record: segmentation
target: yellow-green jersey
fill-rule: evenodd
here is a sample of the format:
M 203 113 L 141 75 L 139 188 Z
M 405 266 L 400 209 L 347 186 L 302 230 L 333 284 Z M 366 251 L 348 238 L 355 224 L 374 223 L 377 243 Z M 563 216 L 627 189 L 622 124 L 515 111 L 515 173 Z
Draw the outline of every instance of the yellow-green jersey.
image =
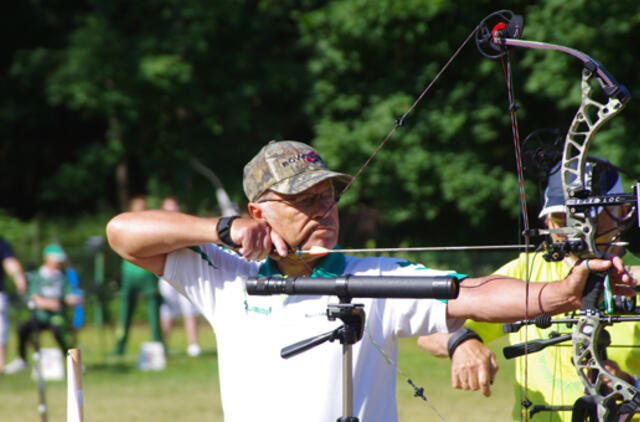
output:
M 551 346 L 527 356 L 528 399 L 534 405 L 563 406 L 572 406 L 577 399 L 584 395 L 584 388 L 572 364 L 572 351 L 570 341 Z M 565 279 L 572 267 L 564 261 L 548 262 L 542 257 L 543 253 L 523 253 L 516 259 L 500 268 L 494 273 L 533 282 L 543 282 Z M 612 346 L 607 349 L 608 358 L 618 363 L 621 369 L 631 374 L 640 374 L 640 352 L 639 348 L 616 346 L 633 346 L 640 345 L 640 323 L 618 323 L 606 328 L 611 335 Z M 534 326 L 524 327 L 517 332 L 509 334 L 509 343 L 514 344 L 541 338 L 547 339 L 553 330 L 561 334 L 570 334 L 573 329 L 563 324 L 554 324 L 550 328 L 542 329 Z M 520 421 L 522 408 L 520 404 L 523 398 L 525 373 L 524 357 L 516 358 L 516 383 L 514 387 L 516 400 L 514 404 L 513 415 L 514 421 Z M 503 335 L 500 324 L 480 323 L 468 321 L 465 325 L 478 333 L 486 344 Z M 531 420 L 560 422 L 571 421 L 571 411 L 544 411 L 534 415 Z M 626 262 L 636 258 L 629 254 L 622 259 Z M 562 318 L 564 314 L 555 317 Z M 639 420 L 637 415 L 633 420 Z

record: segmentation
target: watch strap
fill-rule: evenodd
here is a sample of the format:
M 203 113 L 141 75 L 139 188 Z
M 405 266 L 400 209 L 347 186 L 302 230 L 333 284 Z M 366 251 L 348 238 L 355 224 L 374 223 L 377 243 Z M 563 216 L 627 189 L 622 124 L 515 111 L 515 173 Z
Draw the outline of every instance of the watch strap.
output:
M 234 220 L 241 216 L 231 216 L 229 217 L 222 217 L 218 220 L 216 228 L 218 237 L 222 243 L 226 246 L 233 248 L 239 248 L 242 246 L 237 244 L 232 240 L 231 235 L 231 227 Z
M 448 341 L 447 348 L 448 346 L 448 352 L 450 359 L 454 353 L 456 348 L 465 341 L 471 339 L 476 339 L 482 343 L 482 339 L 476 332 L 469 328 L 465 327 L 455 331 Z

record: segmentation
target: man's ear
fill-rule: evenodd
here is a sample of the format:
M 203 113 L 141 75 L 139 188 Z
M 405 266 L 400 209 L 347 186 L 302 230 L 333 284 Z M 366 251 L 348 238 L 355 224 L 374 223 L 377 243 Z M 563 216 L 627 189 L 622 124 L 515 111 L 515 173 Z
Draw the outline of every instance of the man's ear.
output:
M 249 203 L 248 204 L 248 209 L 249 213 L 253 219 L 260 221 L 264 221 L 264 218 L 263 211 L 260 204 L 252 202 L 251 202 Z

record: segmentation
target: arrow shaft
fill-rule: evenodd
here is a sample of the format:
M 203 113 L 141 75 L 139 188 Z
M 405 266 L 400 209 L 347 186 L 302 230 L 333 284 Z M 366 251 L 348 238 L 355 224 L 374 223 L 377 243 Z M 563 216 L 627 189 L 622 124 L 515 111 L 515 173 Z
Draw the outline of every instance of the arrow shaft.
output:
M 479 250 L 495 250 L 518 249 L 525 249 L 528 247 L 524 245 L 476 245 L 472 246 L 447 246 L 425 247 L 408 247 L 386 248 L 364 248 L 342 249 L 320 249 L 311 251 L 303 250 L 296 252 L 298 255 L 314 253 L 312 254 L 339 253 L 361 253 L 384 252 L 415 252 L 438 251 L 456 251 Z M 527 246 L 530 248 L 534 246 Z

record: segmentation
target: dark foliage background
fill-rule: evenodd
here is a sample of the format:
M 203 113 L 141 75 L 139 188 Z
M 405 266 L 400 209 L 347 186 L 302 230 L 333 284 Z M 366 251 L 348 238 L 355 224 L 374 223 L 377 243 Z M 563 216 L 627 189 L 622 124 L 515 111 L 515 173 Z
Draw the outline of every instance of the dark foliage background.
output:
M 313 143 L 331 167 L 354 173 L 474 27 L 486 15 L 506 6 L 525 17 L 524 38 L 570 46 L 589 53 L 636 95 L 639 87 L 640 3 L 634 0 L 546 1 L 380 0 L 237 0 L 229 3 L 200 0 L 30 1 L 4 3 L 2 32 L 5 50 L 0 59 L 0 158 L 3 164 L 1 215 L 3 235 L 36 258 L 35 247 L 55 237 L 78 248 L 89 235 L 101 235 L 107 218 L 122 209 L 130 195 L 146 193 L 154 206 L 164 194 L 178 195 L 188 211 L 205 215 L 219 212 L 211 184 L 189 165 L 194 156 L 216 173 L 235 201 L 244 206 L 241 184 L 242 167 L 269 139 L 295 139 Z M 471 42 L 406 121 L 343 200 L 343 246 L 398 245 L 486 244 L 518 241 L 519 206 L 505 84 L 499 62 L 482 58 Z M 565 132 L 579 102 L 580 62 L 558 52 L 513 51 L 514 78 L 522 138 L 535 129 L 552 126 Z M 639 108 L 633 98 L 625 111 L 602 129 L 591 151 L 639 174 Z M 531 219 L 538 209 L 536 181 L 527 181 Z

